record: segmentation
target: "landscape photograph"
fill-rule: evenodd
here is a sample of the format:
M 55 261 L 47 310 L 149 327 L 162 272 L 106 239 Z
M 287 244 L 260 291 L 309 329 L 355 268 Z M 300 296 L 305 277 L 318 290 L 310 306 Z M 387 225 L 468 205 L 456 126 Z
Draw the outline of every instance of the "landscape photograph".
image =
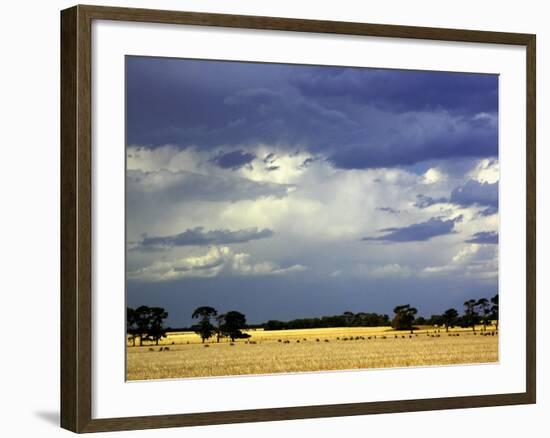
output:
M 126 56 L 126 310 L 126 377 L 128 381 L 253 375 L 495 363 L 499 361 L 499 122 L 498 75 L 476 73 Z

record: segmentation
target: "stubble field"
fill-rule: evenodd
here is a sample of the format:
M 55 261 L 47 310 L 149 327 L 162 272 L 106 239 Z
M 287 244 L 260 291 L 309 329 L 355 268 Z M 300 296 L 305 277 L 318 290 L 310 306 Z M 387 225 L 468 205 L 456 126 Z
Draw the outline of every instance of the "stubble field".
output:
M 331 328 L 271 331 L 255 330 L 248 331 L 252 338 L 246 340 L 238 340 L 233 343 L 225 339 L 217 343 L 213 339 L 202 345 L 200 338 L 193 332 L 170 333 L 158 346 L 150 345 L 140 347 L 127 346 L 127 380 L 135 380 L 282 373 L 335 370 L 482 363 L 498 362 L 498 336 L 492 327 L 484 333 L 478 330 L 474 336 L 472 330 L 456 329 L 447 332 L 429 327 L 420 328 L 413 335 L 383 327 Z

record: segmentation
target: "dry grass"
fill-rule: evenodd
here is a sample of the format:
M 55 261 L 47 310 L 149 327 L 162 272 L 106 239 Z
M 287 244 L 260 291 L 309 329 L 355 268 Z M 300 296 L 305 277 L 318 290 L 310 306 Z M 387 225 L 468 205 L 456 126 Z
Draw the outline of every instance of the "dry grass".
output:
M 451 337 L 442 329 L 438 334 L 431 328 L 423 328 L 410 337 L 408 332 L 396 332 L 388 328 L 338 328 L 271 331 L 256 330 L 250 331 L 252 344 L 241 339 L 232 344 L 227 340 L 217 343 L 210 341 L 207 348 L 200 342 L 200 338 L 192 332 L 172 333 L 160 345 L 169 346 L 169 351 L 159 351 L 161 346 L 127 347 L 128 380 L 142 380 L 172 378 L 218 376 L 332 370 L 482 363 L 498 361 L 498 336 L 482 336 L 479 331 L 474 337 L 471 330 L 451 330 Z

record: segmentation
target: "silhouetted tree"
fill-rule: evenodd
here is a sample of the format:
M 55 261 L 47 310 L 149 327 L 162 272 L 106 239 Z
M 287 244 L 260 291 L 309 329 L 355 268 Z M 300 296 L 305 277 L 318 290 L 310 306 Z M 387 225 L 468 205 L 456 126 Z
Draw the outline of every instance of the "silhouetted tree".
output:
M 167 319 L 168 314 L 163 308 L 157 307 L 152 307 L 150 313 L 150 320 L 148 337 L 154 341 L 157 346 L 159 342 L 163 337 L 166 337 L 167 330 L 164 326 L 164 319 Z
M 192 315 L 192 319 L 200 319 L 198 324 L 193 326 L 193 330 L 201 337 L 203 343 L 212 336 L 215 332 L 215 327 L 211 324 L 210 318 L 217 315 L 217 311 L 213 307 L 207 306 L 202 306 L 195 309 Z
M 493 297 L 490 299 L 492 305 L 491 308 L 491 319 L 495 320 L 496 328 L 498 331 L 499 315 L 499 297 L 498 293 Z
M 139 334 L 137 329 L 136 318 L 136 313 L 134 309 L 127 306 L 126 332 L 127 331 L 128 338 L 132 340 L 132 343 L 134 347 L 136 345 L 135 341 Z
M 166 330 L 163 326 L 163 320 L 167 318 L 168 314 L 163 308 L 159 307 L 140 306 L 134 310 L 127 311 L 127 323 L 129 318 L 131 318 L 132 335 L 135 337 L 139 336 L 140 341 L 138 345 L 142 346 L 144 340 L 155 340 L 157 344 L 159 339 L 166 336 Z
M 489 323 L 490 325 L 491 315 L 491 306 L 488 299 L 484 298 L 482 298 L 477 301 L 476 306 L 479 310 L 481 315 L 481 321 L 483 325 L 483 331 L 486 331 L 486 328 Z
M 413 323 L 415 325 L 425 325 L 427 324 L 427 320 L 424 317 L 420 316 L 418 317 L 416 317 Z
M 417 309 L 408 304 L 406 305 L 396 306 L 393 310 L 395 314 L 394 318 L 392 322 L 392 327 L 397 330 L 401 330 L 408 329 L 413 334 L 413 324 L 415 317 L 417 313 Z
M 220 341 L 220 339 L 223 335 L 221 327 L 224 321 L 225 315 L 221 314 L 220 314 L 215 317 L 217 325 L 216 326 L 215 330 L 217 343 L 221 342 Z
M 443 324 L 444 324 L 446 328 L 446 332 L 448 332 L 450 327 L 455 327 L 453 326 L 457 323 L 458 317 L 458 312 L 455 308 L 450 308 L 443 313 L 442 318 Z
M 285 329 L 285 323 L 282 321 L 274 320 L 270 320 L 266 322 L 264 326 L 264 330 L 281 330 Z
M 140 339 L 139 345 L 142 346 L 144 340 L 149 340 L 149 329 L 150 325 L 151 309 L 147 306 L 140 306 L 135 309 L 134 318 L 135 318 L 136 332 Z
M 473 299 L 464 302 L 465 311 L 463 317 L 463 321 L 466 327 L 472 327 L 473 331 L 475 331 L 475 326 L 479 319 L 479 316 L 476 310 L 477 301 Z
M 342 316 L 343 316 L 343 318 L 345 326 L 351 326 L 354 318 L 354 316 L 353 312 L 349 311 L 345 311 Z
M 245 315 L 239 312 L 235 311 L 228 311 L 224 316 L 224 320 L 221 326 L 221 330 L 224 335 L 230 338 L 232 342 L 238 338 L 250 337 L 250 335 L 245 334 L 240 331 L 246 327 L 246 319 Z

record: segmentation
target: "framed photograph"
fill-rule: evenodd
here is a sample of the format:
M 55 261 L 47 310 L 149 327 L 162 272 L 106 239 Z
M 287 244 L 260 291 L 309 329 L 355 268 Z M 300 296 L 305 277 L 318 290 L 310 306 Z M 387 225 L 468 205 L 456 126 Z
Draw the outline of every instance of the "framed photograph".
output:
M 482 31 L 88 6 L 76 6 L 61 12 L 61 426 L 77 433 L 536 403 L 535 335 L 535 35 Z

